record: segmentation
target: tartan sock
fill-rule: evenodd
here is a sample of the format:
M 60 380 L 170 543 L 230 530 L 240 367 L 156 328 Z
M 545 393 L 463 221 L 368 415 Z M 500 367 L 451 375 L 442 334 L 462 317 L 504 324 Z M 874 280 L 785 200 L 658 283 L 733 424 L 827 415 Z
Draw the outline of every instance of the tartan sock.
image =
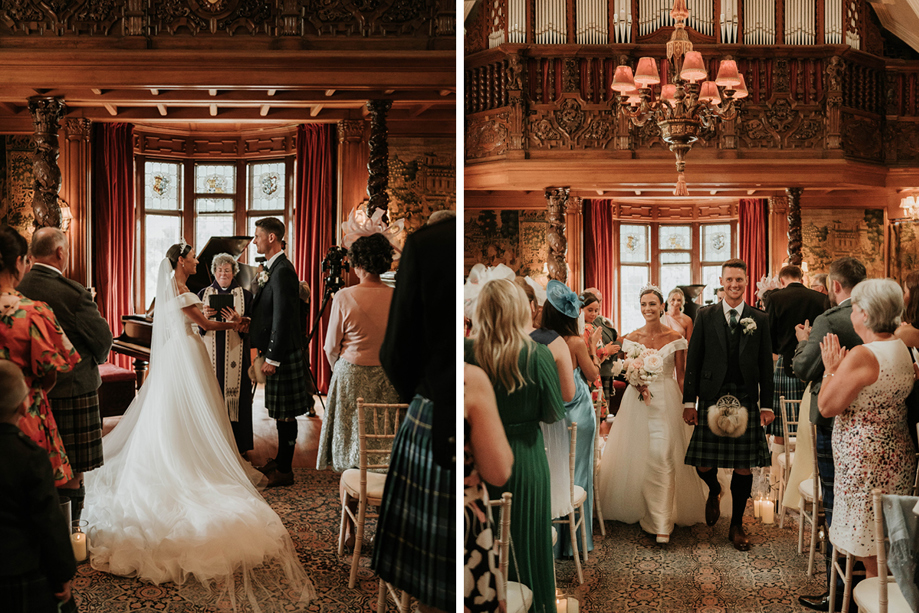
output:
M 296 421 L 281 421 L 277 421 L 278 439 L 278 452 L 276 460 L 277 468 L 278 472 L 285 473 L 291 472 L 292 468 L 292 461 L 295 449 L 298 430 L 298 426 Z
M 731 485 L 732 503 L 732 510 L 731 525 L 741 525 L 747 501 L 751 494 L 753 477 L 752 474 L 748 475 L 741 475 L 735 471 L 732 477 Z
M 714 493 L 716 495 L 721 492 L 721 487 L 718 481 L 717 476 L 718 468 L 713 468 L 704 472 L 697 468 L 697 473 L 702 480 L 708 485 L 710 493 Z

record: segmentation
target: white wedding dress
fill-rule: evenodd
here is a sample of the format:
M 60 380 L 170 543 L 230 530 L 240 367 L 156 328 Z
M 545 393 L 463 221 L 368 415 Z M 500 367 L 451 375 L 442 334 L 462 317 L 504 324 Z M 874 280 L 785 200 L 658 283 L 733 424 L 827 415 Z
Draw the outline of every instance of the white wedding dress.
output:
M 290 537 L 281 520 L 255 488 L 264 477 L 239 456 L 221 392 L 203 342 L 181 309 L 201 302 L 193 293 L 176 294 L 174 275 L 168 260 L 163 260 L 159 275 L 149 374 L 139 393 L 113 431 L 103 438 L 104 466 L 85 475 L 86 495 L 83 517 L 88 523 L 92 567 L 115 575 L 137 577 L 154 583 L 173 582 L 191 590 L 217 588 L 216 598 L 235 609 L 243 603 L 254 611 L 304 609 L 315 592 L 298 558 Z
M 663 374 L 648 386 L 653 397 L 647 406 L 631 384 L 624 393 L 619 410 L 612 425 L 602 457 L 599 480 L 601 509 L 605 519 L 631 523 L 639 522 L 644 531 L 653 534 L 671 534 L 675 524 L 687 526 L 703 522 L 705 498 L 703 484 L 693 468 L 684 464 L 684 458 L 693 429 L 682 420 L 682 399 L 678 384 L 673 375 L 676 352 L 687 348 L 687 341 L 681 338 L 667 344 L 658 351 L 664 361 Z M 622 350 L 627 351 L 636 344 L 624 339 Z

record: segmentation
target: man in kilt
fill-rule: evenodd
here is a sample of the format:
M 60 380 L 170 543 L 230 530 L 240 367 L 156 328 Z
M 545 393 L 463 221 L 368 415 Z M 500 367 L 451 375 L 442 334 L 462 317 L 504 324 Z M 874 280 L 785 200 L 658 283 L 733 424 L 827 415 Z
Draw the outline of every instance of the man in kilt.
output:
M 797 342 L 795 330 L 797 325 L 812 322 L 830 307 L 827 295 L 803 286 L 803 273 L 800 267 L 793 265 L 786 265 L 779 272 L 780 289 L 770 294 L 764 306 L 769 318 L 773 353 L 779 356 L 773 375 L 775 388 L 773 402 L 777 417 L 767 428 L 766 433 L 773 436 L 771 481 L 777 484 L 779 471 L 778 457 L 785 452 L 783 425 L 784 415 L 779 401 L 782 396 L 787 400 L 801 400 L 807 384 L 797 377 L 791 366 Z M 790 426 L 790 434 L 795 434 L 796 426 Z
M 721 487 L 717 478 L 717 468 L 734 469 L 731 483 L 732 513 L 728 538 L 739 551 L 748 551 L 750 546 L 742 525 L 742 518 L 752 487 L 751 467 L 768 465 L 770 460 L 764 429 L 774 419 L 771 339 L 768 318 L 765 313 L 744 303 L 743 296 L 748 282 L 745 262 L 739 259 L 730 259 L 722 265 L 721 282 L 725 290 L 725 300 L 698 310 L 687 354 L 684 384 L 684 422 L 695 426 L 685 459 L 687 465 L 695 466 L 700 477 L 710 488 L 705 510 L 707 524 L 712 527 L 720 517 Z M 714 412 L 716 403 L 728 401 L 727 396 L 735 397 L 748 412 L 746 424 L 730 434 L 719 429 L 721 436 L 712 431 L 708 413 Z
M 113 341 L 113 336 L 108 324 L 99 312 L 90 292 L 80 284 L 63 276 L 69 262 L 69 245 L 66 235 L 59 229 L 45 227 L 37 230 L 33 235 L 30 250 L 35 263 L 30 271 L 25 275 L 17 288 L 25 297 L 47 303 L 52 310 L 61 327 L 82 359 L 70 372 L 59 372 L 55 386 L 48 393 L 51 408 L 74 474 L 72 480 L 57 489 L 62 500 L 70 499 L 73 519 L 79 519 L 85 495 L 83 474 L 103 465 L 102 426 L 97 390 L 102 384 L 98 366 L 107 360 Z
M 267 487 L 288 486 L 293 484 L 292 462 L 298 431 L 296 417 L 310 411 L 313 400 L 307 389 L 307 376 L 303 359 L 302 345 L 303 333 L 300 316 L 299 281 L 294 268 L 283 252 L 284 224 L 278 219 L 269 217 L 257 220 L 254 241 L 258 253 L 264 255 L 266 261 L 256 278 L 257 288 L 252 304 L 252 320 L 250 326 L 251 344 L 265 360 L 260 370 L 266 375 L 265 403 L 270 417 L 276 420 L 278 433 L 278 456 L 259 469 L 269 478 Z

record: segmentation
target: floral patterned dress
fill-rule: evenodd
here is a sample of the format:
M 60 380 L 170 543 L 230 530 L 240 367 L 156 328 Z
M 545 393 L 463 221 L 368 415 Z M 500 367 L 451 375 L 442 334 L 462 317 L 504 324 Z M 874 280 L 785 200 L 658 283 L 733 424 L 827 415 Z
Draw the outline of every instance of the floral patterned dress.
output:
M 73 478 L 73 473 L 45 391 L 41 386 L 41 379 L 51 371 L 68 372 L 79 362 L 80 357 L 60 327 L 50 307 L 39 301 L 32 301 L 16 291 L 0 294 L 0 359 L 10 360 L 22 368 L 26 384 L 30 389 L 27 414 L 19 420 L 19 428 L 37 444 L 49 453 L 56 485 L 60 486 Z

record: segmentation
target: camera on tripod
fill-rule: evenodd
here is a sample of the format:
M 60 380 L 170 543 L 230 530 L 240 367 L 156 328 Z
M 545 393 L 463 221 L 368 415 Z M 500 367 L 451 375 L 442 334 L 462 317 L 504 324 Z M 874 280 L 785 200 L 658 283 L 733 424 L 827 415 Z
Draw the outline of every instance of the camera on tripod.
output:
M 348 253 L 347 249 L 337 246 L 331 246 L 322 262 L 321 267 L 322 272 L 326 272 L 329 274 L 323 279 L 326 294 L 332 294 L 345 287 L 345 281 L 342 273 L 350 270 L 350 264 L 345 259 Z

